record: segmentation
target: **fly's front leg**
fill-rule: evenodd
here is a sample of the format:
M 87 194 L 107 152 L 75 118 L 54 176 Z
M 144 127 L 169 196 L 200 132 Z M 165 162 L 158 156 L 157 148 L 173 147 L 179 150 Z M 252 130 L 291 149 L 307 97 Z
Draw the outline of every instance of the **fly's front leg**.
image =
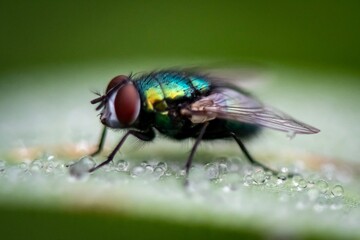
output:
M 89 155 L 92 156 L 92 157 L 100 153 L 103 149 L 104 144 L 106 136 L 107 130 L 106 126 L 104 126 L 102 132 L 97 148 L 92 154 Z
M 96 170 L 112 161 L 115 155 L 120 149 L 121 147 L 124 143 L 129 135 L 132 135 L 136 137 L 141 140 L 146 141 L 150 141 L 154 139 L 155 137 L 155 133 L 153 129 L 151 128 L 143 132 L 134 130 L 129 130 L 122 138 L 111 153 L 109 155 L 106 160 L 89 170 L 89 172 L 93 172 Z
M 89 154 L 89 155 L 93 157 L 100 153 L 103 149 L 104 144 L 107 131 L 107 129 L 104 125 L 101 135 L 97 148 L 93 153 Z M 69 167 L 73 164 L 67 164 L 64 166 Z

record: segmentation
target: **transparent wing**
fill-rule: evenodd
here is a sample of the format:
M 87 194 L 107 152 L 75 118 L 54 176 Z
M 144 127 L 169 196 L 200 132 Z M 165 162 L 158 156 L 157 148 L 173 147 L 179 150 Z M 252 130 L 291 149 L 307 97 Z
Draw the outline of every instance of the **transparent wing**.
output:
M 212 94 L 197 101 L 190 105 L 183 113 L 188 115 L 191 121 L 195 123 L 203 122 L 218 118 L 233 120 L 258 125 L 277 130 L 297 134 L 310 134 L 319 133 L 318 129 L 295 119 L 288 115 L 280 111 L 264 105 L 254 98 L 243 93 L 227 88 L 217 88 Z

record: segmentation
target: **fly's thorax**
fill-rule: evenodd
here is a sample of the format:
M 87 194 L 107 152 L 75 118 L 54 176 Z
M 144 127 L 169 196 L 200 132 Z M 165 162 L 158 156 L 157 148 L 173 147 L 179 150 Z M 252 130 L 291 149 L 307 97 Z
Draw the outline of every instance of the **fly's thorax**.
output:
M 147 112 L 163 112 L 171 108 L 176 105 L 186 102 L 191 102 L 200 96 L 210 91 L 211 85 L 209 81 L 205 77 L 189 74 L 183 72 L 169 71 L 161 71 L 142 76 L 134 81 L 141 95 L 143 108 Z
M 131 127 L 138 118 L 140 111 L 141 99 L 138 91 L 131 80 L 127 77 L 123 76 L 118 76 L 111 80 L 108 86 L 107 91 L 107 99 L 106 104 L 104 108 L 101 113 L 101 122 L 105 125 L 111 128 L 124 128 Z M 118 89 L 113 90 L 114 87 L 118 87 Z

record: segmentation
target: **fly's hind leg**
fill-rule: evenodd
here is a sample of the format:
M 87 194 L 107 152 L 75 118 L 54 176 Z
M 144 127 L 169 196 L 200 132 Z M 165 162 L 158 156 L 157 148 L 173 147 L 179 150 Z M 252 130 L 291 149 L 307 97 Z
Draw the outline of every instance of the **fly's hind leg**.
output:
M 232 133 L 231 134 L 231 135 L 237 143 L 240 148 L 244 154 L 247 159 L 248 159 L 250 163 L 256 166 L 258 166 L 262 168 L 266 171 L 268 171 L 272 172 L 273 175 L 278 175 L 279 173 L 279 172 L 268 167 L 257 161 L 252 157 L 247 149 L 243 143 L 236 134 Z

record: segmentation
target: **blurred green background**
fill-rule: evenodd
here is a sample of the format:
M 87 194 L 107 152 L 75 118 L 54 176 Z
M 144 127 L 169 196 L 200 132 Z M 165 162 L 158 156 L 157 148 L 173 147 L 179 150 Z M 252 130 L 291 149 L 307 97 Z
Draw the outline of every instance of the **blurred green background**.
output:
M 88 90 L 94 87 L 101 91 L 109 79 L 116 74 L 182 64 L 241 63 L 274 67 L 275 82 L 267 88 L 259 90 L 264 99 L 269 99 L 278 106 L 321 129 L 322 133 L 313 137 L 293 139 L 291 147 L 321 155 L 356 162 L 359 156 L 358 141 L 346 141 L 359 132 L 358 121 L 360 114 L 357 106 L 360 96 L 360 30 L 360 1 L 355 1 L 210 1 L 68 1 L 14 1 L 1 0 L 0 5 L 0 109 L 2 113 L 0 145 L 1 158 L 14 148 L 39 146 L 43 143 L 53 145 L 84 140 L 94 143 L 100 130 L 95 112 L 88 102 L 94 95 Z M 43 204 L 49 208 L 42 209 L 31 201 L 22 207 L 23 200 L 42 198 L 42 192 L 32 199 L 26 189 L 25 194 L 16 188 L 13 192 L 1 191 L 0 218 L 1 231 L 10 237 L 13 232 L 12 226 L 18 224 L 19 228 L 18 237 L 35 236 L 45 239 L 51 234 L 58 236 L 74 237 L 100 238 L 103 234 L 97 231 L 94 223 L 110 232 L 108 237 L 120 237 L 115 228 L 121 229 L 123 238 L 135 235 L 140 237 L 157 238 L 163 234 L 174 239 L 182 237 L 185 231 L 189 238 L 210 237 L 209 230 L 214 238 L 225 235 L 230 238 L 267 236 L 265 231 L 252 220 L 248 229 L 246 215 L 235 230 L 216 226 L 217 221 L 209 218 L 210 225 L 200 221 L 198 225 L 182 221 L 169 223 L 166 217 L 160 220 L 156 216 L 156 207 L 149 216 L 130 209 L 125 215 L 121 211 L 109 216 L 89 207 L 77 212 L 78 199 L 65 212 L 57 205 L 62 199 L 53 200 L 50 192 L 39 205 Z M 276 140 L 277 147 L 273 148 L 271 137 L 258 144 L 263 146 L 270 142 L 268 149 L 286 148 L 285 140 Z M 332 234 L 319 231 L 319 236 L 303 229 L 303 236 L 326 238 Z M 31 226 L 31 221 L 46 228 L 40 235 Z M 9 202 L 20 202 L 20 206 L 9 207 Z M 164 217 L 168 214 L 166 206 L 160 206 L 164 211 Z M 270 213 L 263 218 L 272 222 Z M 139 225 L 144 230 L 144 234 L 136 229 Z M 72 196 L 76 188 L 67 194 Z M 175 218 L 182 215 L 175 212 Z M 144 209 L 152 209 L 145 204 Z
M 124 60 L 142 58 L 211 58 L 231 60 L 264 60 L 275 62 L 344 68 L 358 71 L 360 64 L 360 16 L 360 5 L 359 1 L 240 1 L 75 1 L 10 1 L 2 0 L 0 10 L 0 27 L 1 31 L 0 46 L 0 71 L 19 70 L 36 66 L 51 65 L 107 60 Z

